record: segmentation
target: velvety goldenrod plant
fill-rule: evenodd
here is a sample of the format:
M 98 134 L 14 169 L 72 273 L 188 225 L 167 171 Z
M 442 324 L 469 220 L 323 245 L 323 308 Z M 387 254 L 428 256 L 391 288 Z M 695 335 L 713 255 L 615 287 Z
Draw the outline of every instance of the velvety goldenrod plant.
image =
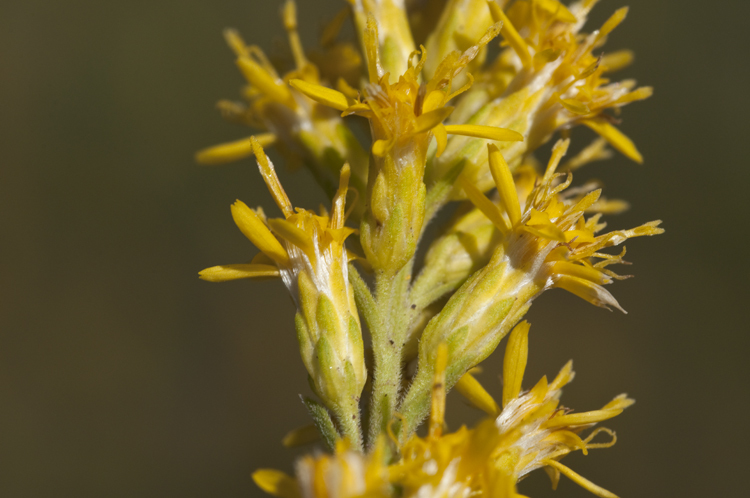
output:
M 629 230 L 606 232 L 601 216 L 622 211 L 628 204 L 604 198 L 597 183 L 573 184 L 573 170 L 611 155 L 611 147 L 638 163 L 643 159 L 632 142 L 616 127 L 621 106 L 650 96 L 652 90 L 629 80 L 613 82 L 609 75 L 632 62 L 630 51 L 604 52 L 607 36 L 626 16 L 627 8 L 618 9 L 600 28 L 584 32 L 587 16 L 597 0 L 581 0 L 567 6 L 554 0 L 353 0 L 324 28 L 318 48 L 306 52 L 299 38 L 295 3 L 287 0 L 281 12 L 294 64 L 284 73 L 255 45 L 247 45 L 235 30 L 224 32 L 244 79 L 243 102 L 221 101 L 218 106 L 226 119 L 255 128 L 253 136 L 199 151 L 197 161 L 211 165 L 253 157 L 282 215 L 270 217 L 238 200 L 230 209 L 237 226 L 259 251 L 249 263 L 214 266 L 199 273 L 202 279 L 215 282 L 247 278 L 281 278 L 296 305 L 295 323 L 300 351 L 315 398 L 304 399 L 314 424 L 289 433 L 283 443 L 290 446 L 322 440 L 330 453 L 315 452 L 297 461 L 295 477 L 273 470 L 258 470 L 253 477 L 260 488 L 282 498 L 409 497 L 514 497 L 518 480 L 543 467 L 555 486 L 562 474 L 601 498 L 614 496 L 560 462 L 568 453 L 612 446 L 615 433 L 595 425 L 620 413 L 634 401 L 622 394 L 598 410 L 575 412 L 560 405 L 561 389 L 575 377 L 569 362 L 552 381 L 524 382 L 530 324 L 522 320 L 535 298 L 548 289 L 562 288 L 599 307 L 623 309 L 605 286 L 622 277 L 608 268 L 623 261 L 625 252 L 605 252 L 630 238 L 661 233 L 658 220 Z M 264 148 L 275 147 L 291 165 L 305 165 L 331 199 L 331 208 L 317 212 L 292 205 Z M 453 387 L 488 417 L 474 427 L 448 432 L 444 423 L 445 395 Z M 476 367 L 494 351 L 506 335 L 502 400 L 495 401 L 474 377 Z M 599 137 L 566 160 L 572 128 L 583 124 Z M 433 241 L 424 239 L 426 225 L 445 207 L 455 212 Z M 352 21 L 359 40 L 341 40 L 340 29 Z M 548 160 L 542 162 L 533 152 L 555 138 Z M 357 128 L 370 131 L 370 141 L 361 141 Z M 423 258 L 415 258 L 420 243 L 426 250 Z M 427 420 L 426 434 L 416 431 Z

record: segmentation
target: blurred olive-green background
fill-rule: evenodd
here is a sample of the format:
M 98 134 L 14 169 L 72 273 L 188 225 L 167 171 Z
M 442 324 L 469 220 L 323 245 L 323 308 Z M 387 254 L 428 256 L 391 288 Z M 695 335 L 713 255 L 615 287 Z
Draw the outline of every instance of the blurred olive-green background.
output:
M 237 197 L 254 206 L 271 201 L 250 161 L 218 169 L 202 169 L 192 161 L 196 149 L 247 135 L 248 131 L 223 123 L 213 105 L 219 98 L 237 98 L 241 80 L 220 34 L 229 25 L 269 51 L 284 44 L 276 0 L 179 1 L 5 0 L 0 5 L 0 497 L 260 497 L 249 476 L 258 466 L 290 470 L 295 453 L 280 446 L 285 431 L 308 422 L 297 394 L 308 391 L 293 332 L 293 307 L 280 282 L 235 282 L 216 286 L 200 281 L 195 273 L 204 267 L 247 260 L 254 250 L 232 223 L 228 207 Z M 623 228 L 661 217 L 667 234 L 629 242 L 628 253 L 636 279 L 616 283 L 612 290 L 630 314 L 608 313 L 561 291 L 546 292 L 533 306 L 528 387 L 543 374 L 553 375 L 571 357 L 579 377 L 565 392 L 563 403 L 579 410 L 595 409 L 625 390 L 639 402 L 609 424 L 621 438 L 614 448 L 566 458 L 566 464 L 621 496 L 741 496 L 747 492 L 748 404 L 748 176 L 748 3 L 737 0 L 718 2 L 628 0 L 631 15 L 610 39 L 607 49 L 633 48 L 637 64 L 617 75 L 655 86 L 654 98 L 625 108 L 623 129 L 635 140 L 647 161 L 640 167 L 621 157 L 586 168 L 576 179 L 602 178 L 609 196 L 631 200 L 630 212 L 609 219 L 611 228 Z M 342 0 L 298 0 L 304 42 L 312 47 L 322 21 L 344 4 Z M 313 208 L 324 199 L 305 172 L 281 171 L 282 180 L 296 203 Z M 521 484 L 521 492 L 535 496 L 590 496 L 565 478 L 554 493 L 541 472 Z M 451 427 L 478 417 L 451 394 Z M 490 358 L 481 380 L 497 395 L 500 354 Z M 595 27 L 624 2 L 604 1 L 595 9 Z

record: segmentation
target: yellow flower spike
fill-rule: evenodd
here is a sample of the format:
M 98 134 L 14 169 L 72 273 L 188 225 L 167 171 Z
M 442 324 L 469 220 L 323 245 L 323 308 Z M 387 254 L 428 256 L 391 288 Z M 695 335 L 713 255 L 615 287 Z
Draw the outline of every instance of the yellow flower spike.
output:
M 643 157 L 637 149 L 632 141 L 618 129 L 603 118 L 596 118 L 592 119 L 585 119 L 580 122 L 587 126 L 606 140 L 613 147 L 629 158 L 638 163 L 643 163 Z
M 509 43 L 520 59 L 524 67 L 528 68 L 532 67 L 533 60 L 530 54 L 526 43 L 498 4 L 493 0 L 488 0 L 488 4 L 490 8 L 491 14 L 495 22 L 503 22 L 501 33 L 505 40 Z
M 251 137 L 251 146 L 255 155 L 260 172 L 273 198 L 277 205 L 282 211 L 287 218 L 293 214 L 294 210 L 292 205 L 285 191 L 281 185 L 277 176 L 273 165 L 265 153 L 261 144 L 257 139 Z
M 199 163 L 205 165 L 219 165 L 239 160 L 253 155 L 251 140 L 255 138 L 261 146 L 266 147 L 274 144 L 277 139 L 276 135 L 271 133 L 265 133 L 256 135 L 252 137 L 218 145 L 204 149 L 196 153 L 195 160 Z
M 443 343 L 438 346 L 434 369 L 434 375 L 432 384 L 431 409 L 428 431 L 428 438 L 439 438 L 443 432 L 446 393 L 445 378 L 445 372 L 447 367 L 448 357 L 448 349 L 447 344 Z
M 282 440 L 283 447 L 292 448 L 306 445 L 318 441 L 320 438 L 320 434 L 317 428 L 314 424 L 309 424 L 294 430 L 293 430 L 286 434 Z
M 500 412 L 500 408 L 494 399 L 476 379 L 471 372 L 466 372 L 459 380 L 454 387 L 471 405 L 493 417 L 497 417 Z
M 544 460 L 543 463 L 554 468 L 577 484 L 600 498 L 618 498 L 616 495 L 605 489 L 593 483 L 568 467 L 553 460 Z
M 292 87 L 311 99 L 321 104 L 338 110 L 343 111 L 350 107 L 355 102 L 342 93 L 336 90 L 319 85 L 306 82 L 299 79 L 292 79 L 289 83 Z
M 271 469 L 261 469 L 253 472 L 252 477 L 257 486 L 267 493 L 280 498 L 300 498 L 300 491 L 296 481 L 294 479 L 283 472 Z
M 233 265 L 225 265 L 217 266 L 205 269 L 199 272 L 199 277 L 203 280 L 211 282 L 220 282 L 248 278 L 275 278 L 280 276 L 280 272 L 276 266 L 259 264 L 235 264 Z
M 503 364 L 503 395 L 502 400 L 503 406 L 507 406 L 511 400 L 517 398 L 521 390 L 523 378 L 526 366 L 528 354 L 528 334 L 530 329 L 530 325 L 527 321 L 523 321 L 514 328 L 509 337 Z
M 285 266 L 289 264 L 289 257 L 286 250 L 273 235 L 261 218 L 242 201 L 237 200 L 231 207 L 232 216 L 236 224 L 242 233 L 259 249 L 273 260 L 276 264 Z
M 474 137 L 497 141 L 524 141 L 523 135 L 515 131 L 506 128 L 478 125 L 446 125 L 445 128 L 448 134 Z
M 258 88 L 261 93 L 270 99 L 292 108 L 296 106 L 293 96 L 283 83 L 274 79 L 261 65 L 249 57 L 242 56 L 237 59 L 237 65 L 245 78 L 252 85 Z
M 512 226 L 517 226 L 521 218 L 521 209 L 514 180 L 509 168 L 497 146 L 493 144 L 488 144 L 488 160 L 491 173 L 497 187 L 500 198 L 500 201 L 509 217 Z

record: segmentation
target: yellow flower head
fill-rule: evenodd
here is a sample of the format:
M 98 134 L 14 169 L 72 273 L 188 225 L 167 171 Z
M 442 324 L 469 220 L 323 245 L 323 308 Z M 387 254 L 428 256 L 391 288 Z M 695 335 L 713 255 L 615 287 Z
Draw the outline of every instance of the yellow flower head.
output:
M 296 7 L 293 0 L 287 0 L 282 11 L 283 24 L 287 32 L 295 69 L 281 76 L 260 48 L 254 45 L 248 46 L 237 31 L 228 28 L 224 34 L 228 44 L 237 57 L 236 64 L 247 82 L 243 92 L 245 105 L 222 100 L 218 106 L 227 119 L 262 130 L 259 134 L 199 151 L 196 155 L 197 162 L 209 165 L 221 164 L 250 157 L 253 153 L 251 138 L 255 138 L 262 146 L 276 145 L 291 164 L 305 163 L 331 198 L 335 194 L 341 167 L 346 161 L 351 167 L 353 188 L 364 192 L 367 166 L 365 153 L 337 113 L 305 97 L 287 83 L 294 78 L 312 84 L 321 84 L 320 72 L 304 53 L 297 29 Z M 353 52 L 350 46 L 333 43 L 337 28 L 325 35 L 325 45 L 349 55 Z M 361 207 L 354 215 L 361 215 Z
M 627 9 L 620 9 L 599 29 L 588 35 L 580 32 L 596 0 L 578 1 L 568 9 L 556 0 L 513 2 L 506 12 L 494 1 L 487 2 L 484 14 L 477 14 L 478 23 L 493 21 L 502 23 L 502 34 L 507 49 L 488 67 L 474 71 L 476 82 L 463 98 L 451 118 L 471 123 L 509 128 L 522 133 L 524 142 L 506 144 L 500 149 L 513 170 L 522 160 L 524 155 L 542 145 L 558 130 L 566 131 L 576 124 L 586 125 L 604 138 L 616 149 L 638 163 L 643 159 L 632 142 L 612 124 L 617 121 L 603 112 L 609 109 L 616 111 L 625 104 L 650 97 L 652 89 L 648 87 L 636 88 L 632 79 L 612 84 L 606 75 L 629 64 L 632 59 L 630 52 L 616 52 L 603 56 L 592 53 L 603 45 L 607 36 L 625 17 Z M 449 141 L 445 154 L 430 163 L 427 176 L 429 181 L 434 181 L 444 176 L 461 161 L 469 161 L 463 173 L 483 193 L 491 188 L 492 180 L 486 159 L 481 152 L 483 140 L 455 138 Z M 471 6 L 479 13 L 483 9 L 474 1 Z M 460 199 L 463 193 L 458 189 L 453 196 Z
M 330 215 L 316 213 L 300 208 L 294 209 L 279 181 L 272 164 L 258 142 L 253 139 L 252 143 L 261 173 L 284 218 L 267 219 L 262 211 L 251 209 L 239 200 L 232 207 L 233 218 L 243 234 L 262 251 L 251 263 L 211 267 L 199 273 L 203 280 L 218 282 L 245 278 L 280 277 L 289 291 L 298 308 L 296 323 L 302 358 L 310 374 L 317 393 L 335 413 L 353 409 L 367 377 L 360 324 L 352 290 L 348 280 L 348 255 L 343 241 L 355 230 L 345 227 L 345 202 L 349 172 L 347 164 L 342 168 L 340 184 Z
M 444 344 L 438 352 L 432 389 L 432 407 L 427 437 L 412 436 L 401 448 L 401 460 L 392 466 L 391 472 L 398 484 L 404 487 L 405 496 L 455 496 L 516 497 L 515 483 L 534 470 L 544 468 L 549 472 L 555 487 L 561 473 L 598 496 L 610 498 L 615 496 L 589 481 L 559 462 L 566 454 L 580 450 L 586 455 L 590 449 L 610 447 L 615 443 L 614 433 L 606 428 L 595 429 L 585 438 L 581 438 L 580 433 L 598 423 L 618 415 L 634 402 L 623 393 L 599 410 L 575 414 L 559 405 L 562 388 L 573 379 L 572 362 L 567 363 L 550 384 L 544 376 L 530 391 L 522 392 L 521 387 L 527 359 L 529 323 L 523 321 L 510 334 L 503 366 L 503 409 L 469 373 L 455 386 L 471 403 L 487 412 L 491 416 L 470 429 L 463 427 L 454 433 L 442 434 L 445 393 L 445 376 L 448 348 Z M 611 442 L 593 443 L 594 438 L 602 432 L 611 435 Z

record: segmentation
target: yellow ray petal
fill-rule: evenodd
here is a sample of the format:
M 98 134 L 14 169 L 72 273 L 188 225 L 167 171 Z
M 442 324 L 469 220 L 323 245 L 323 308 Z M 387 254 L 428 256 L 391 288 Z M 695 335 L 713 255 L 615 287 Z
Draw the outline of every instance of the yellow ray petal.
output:
M 203 280 L 211 282 L 221 282 L 246 278 L 273 278 L 279 276 L 279 271 L 276 266 L 257 264 L 234 264 L 232 265 L 225 265 L 217 266 L 205 269 L 199 272 L 199 277 Z
M 439 108 L 422 114 L 416 118 L 412 132 L 414 134 L 426 132 L 439 125 L 453 112 L 454 107 L 449 106 Z M 447 125 L 445 129 L 449 128 Z
M 514 180 L 509 168 L 497 146 L 493 144 L 488 144 L 488 160 L 491 173 L 497 187 L 500 197 L 500 201 L 509 217 L 511 223 L 514 227 L 518 224 L 521 218 L 521 210 L 516 187 Z
M 471 373 L 467 373 L 455 384 L 455 389 L 468 400 L 471 405 L 483 411 L 492 417 L 496 417 L 500 414 L 500 409 L 494 399 L 474 377 Z
M 498 141 L 524 141 L 523 135 L 515 131 L 509 129 L 490 126 L 476 125 L 446 125 L 445 127 L 448 134 L 468 136 Z
M 254 245 L 278 264 L 284 266 L 288 265 L 289 259 L 286 251 L 276 238 L 275 238 L 266 225 L 255 212 L 244 203 L 238 200 L 231 207 L 232 216 L 239 229 Z
M 521 390 L 523 378 L 527 362 L 528 354 L 528 334 L 530 329 L 530 325 L 527 321 L 523 321 L 514 328 L 509 337 L 506 349 L 503 365 L 503 406 L 507 406 L 509 402 L 518 397 Z
M 594 268 L 585 266 L 581 264 L 577 264 L 565 261 L 558 261 L 553 265 L 552 272 L 559 274 L 564 274 L 585 279 L 601 285 L 609 283 L 613 280 L 612 279 L 600 271 Z
M 432 129 L 433 133 L 436 140 L 437 145 L 436 156 L 440 157 L 445 150 L 447 143 L 447 134 L 446 129 L 444 125 L 441 124 Z
M 238 57 L 237 64 L 243 75 L 249 83 L 258 88 L 258 90 L 270 99 L 290 107 L 296 106 L 293 96 L 286 86 L 277 81 L 259 64 L 249 57 Z
M 573 413 L 552 418 L 543 424 L 543 427 L 550 429 L 554 428 L 587 425 L 600 422 L 614 417 L 622 413 L 623 409 L 608 409 L 606 410 L 596 410 L 588 412 L 578 413 Z
M 572 360 L 569 360 L 563 367 L 555 378 L 549 386 L 549 390 L 556 390 L 560 389 L 566 385 L 573 380 L 575 376 L 575 372 L 572 370 L 573 366 Z
M 604 288 L 588 280 L 572 276 L 563 275 L 555 282 L 554 286 L 564 289 L 585 300 L 597 306 L 609 309 L 610 305 L 625 313 L 627 313 L 619 304 L 613 296 Z
M 503 233 L 506 234 L 511 231 L 512 227 L 504 217 L 502 212 L 497 206 L 472 184 L 461 175 L 458 179 L 458 184 L 462 187 L 470 201 Z
M 604 72 L 614 72 L 629 66 L 634 61 L 634 55 L 632 51 L 628 50 L 621 50 L 608 53 L 602 56 L 601 64 L 604 68 Z
M 587 126 L 606 140 L 616 149 L 629 158 L 638 163 L 643 163 L 643 158 L 632 141 L 617 128 L 602 118 L 595 118 L 582 120 L 581 123 Z
M 542 461 L 543 463 L 556 469 L 561 473 L 588 491 L 601 498 L 618 498 L 616 495 L 605 489 L 593 483 L 579 474 L 578 474 L 566 466 L 556 461 L 547 459 Z
M 435 360 L 434 375 L 432 386 L 431 410 L 428 429 L 430 438 L 438 438 L 442 433 L 444 421 L 446 390 L 445 381 L 445 372 L 447 367 L 448 357 L 448 348 L 445 343 L 441 343 L 438 347 Z
M 202 150 L 196 153 L 195 158 L 198 163 L 205 165 L 218 165 L 227 163 L 250 157 L 253 153 L 251 142 L 251 137 L 210 147 Z M 276 134 L 268 133 L 253 136 L 264 147 L 272 145 L 276 140 Z
M 317 428 L 314 424 L 310 424 L 291 431 L 285 435 L 282 441 L 283 446 L 290 448 L 301 446 L 315 442 L 320 439 L 320 434 Z
M 300 492 L 297 483 L 295 479 L 280 471 L 272 469 L 259 469 L 252 474 L 253 481 L 264 491 L 274 496 L 281 498 L 300 498 Z
M 308 257 L 312 261 L 315 257 L 315 251 L 314 244 L 310 235 L 303 230 L 299 228 L 293 223 L 284 219 L 269 219 L 268 224 L 272 230 L 282 238 L 288 241 L 302 250 Z
M 545 212 L 540 212 L 532 208 L 529 220 L 526 225 L 522 225 L 521 229 L 538 237 L 561 242 L 566 242 L 565 234 L 557 225 L 551 222 L 549 215 Z
M 300 79 L 292 79 L 289 83 L 292 87 L 311 99 L 317 102 L 340 111 L 346 110 L 349 106 L 354 104 L 353 100 L 347 99 L 346 95 L 336 90 L 319 85 L 306 82 Z
M 558 20 L 566 22 L 573 23 L 577 21 L 577 18 L 562 4 L 557 0 L 536 0 L 536 4 L 540 7 L 556 17 Z
M 624 20 L 630 8 L 626 7 L 622 7 L 615 12 L 602 26 L 599 31 L 598 38 L 602 38 L 608 35 L 612 31 Z

